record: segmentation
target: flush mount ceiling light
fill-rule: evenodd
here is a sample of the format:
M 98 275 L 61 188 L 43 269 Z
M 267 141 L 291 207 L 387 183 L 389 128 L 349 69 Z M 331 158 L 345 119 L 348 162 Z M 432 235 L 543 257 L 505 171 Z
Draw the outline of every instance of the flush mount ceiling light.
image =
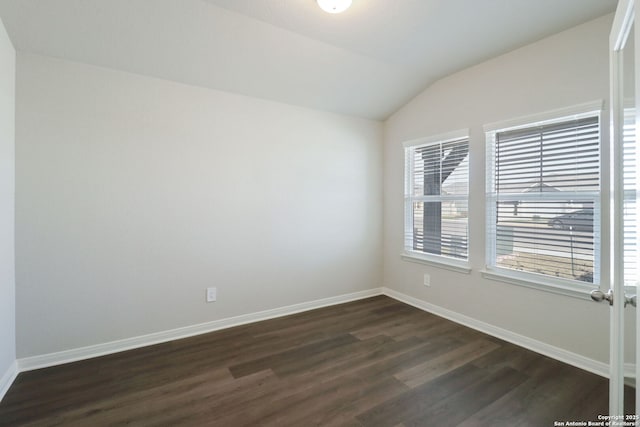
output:
M 340 13 L 344 11 L 350 7 L 352 0 L 317 0 L 318 5 L 326 12 L 334 14 Z

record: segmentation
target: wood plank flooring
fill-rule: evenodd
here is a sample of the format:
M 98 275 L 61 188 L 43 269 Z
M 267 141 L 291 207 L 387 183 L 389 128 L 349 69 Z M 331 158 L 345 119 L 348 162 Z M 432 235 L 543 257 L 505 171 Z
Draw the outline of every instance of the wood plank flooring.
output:
M 0 426 L 290 426 L 553 426 L 554 421 L 589 421 L 608 411 L 608 381 L 600 377 L 451 322 L 386 297 L 380 296 L 107 356 L 20 374 L 0 405 Z

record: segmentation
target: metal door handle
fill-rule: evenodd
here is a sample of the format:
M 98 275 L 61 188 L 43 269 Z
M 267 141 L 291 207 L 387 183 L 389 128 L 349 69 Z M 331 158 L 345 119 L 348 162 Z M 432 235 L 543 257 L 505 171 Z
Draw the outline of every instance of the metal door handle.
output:
M 610 289 L 605 293 L 600 290 L 595 290 L 591 291 L 591 299 L 597 302 L 601 302 L 605 300 L 609 302 L 609 305 L 613 305 L 613 291 Z
M 632 295 L 632 296 L 625 295 L 625 307 L 629 304 L 635 307 L 637 306 L 636 301 L 636 295 Z
M 597 302 L 601 302 L 605 300 L 609 302 L 609 305 L 613 305 L 613 291 L 610 289 L 605 293 L 599 290 L 594 290 L 590 293 L 592 300 Z M 625 307 L 629 304 L 636 308 L 637 305 L 636 301 L 637 299 L 636 295 L 625 295 L 624 305 Z

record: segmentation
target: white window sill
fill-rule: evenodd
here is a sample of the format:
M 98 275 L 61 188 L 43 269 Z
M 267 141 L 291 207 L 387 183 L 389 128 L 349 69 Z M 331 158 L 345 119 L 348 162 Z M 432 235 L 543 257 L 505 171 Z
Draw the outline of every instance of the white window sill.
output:
M 401 254 L 401 259 L 405 261 L 423 264 L 456 272 L 468 274 L 472 271 L 467 261 L 463 261 L 452 258 L 442 256 L 430 255 L 407 251 L 406 251 Z
M 522 276 L 516 272 L 504 272 L 501 270 L 485 269 L 480 272 L 484 278 L 505 283 L 526 287 L 543 291 L 572 297 L 585 300 L 591 300 L 590 293 L 593 289 L 598 289 L 598 285 L 585 283 L 583 284 L 578 283 L 574 284 L 570 281 L 557 280 L 553 278 L 541 278 L 545 282 L 529 279 L 524 273 Z

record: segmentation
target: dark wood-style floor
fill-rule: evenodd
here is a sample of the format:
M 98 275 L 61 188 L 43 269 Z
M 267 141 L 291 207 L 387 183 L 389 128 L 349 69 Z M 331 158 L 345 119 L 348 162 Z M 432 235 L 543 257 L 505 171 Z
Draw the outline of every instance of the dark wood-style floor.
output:
M 20 374 L 0 405 L 0 426 L 99 426 L 110 425 L 171 426 L 417 426 L 552 426 L 554 421 L 587 421 L 607 412 L 608 387 L 605 379 L 381 296 L 93 359 Z

